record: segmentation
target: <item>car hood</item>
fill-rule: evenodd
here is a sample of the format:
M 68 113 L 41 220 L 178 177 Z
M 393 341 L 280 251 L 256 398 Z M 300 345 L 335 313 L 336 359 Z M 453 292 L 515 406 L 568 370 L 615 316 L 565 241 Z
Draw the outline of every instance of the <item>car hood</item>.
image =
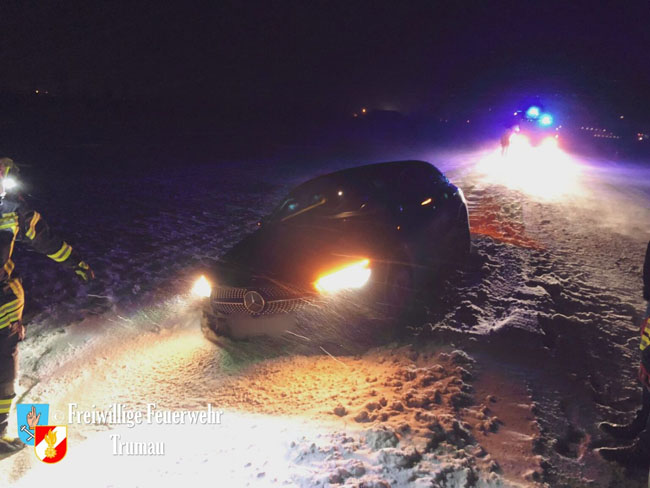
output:
M 319 276 L 352 262 L 367 258 L 377 258 L 381 253 L 376 237 L 372 238 L 363 225 L 358 222 L 323 222 L 276 224 L 266 225 L 240 242 L 222 257 L 217 274 L 217 280 L 228 286 L 249 287 L 259 283 L 272 282 L 292 287 L 313 289 L 313 283 Z

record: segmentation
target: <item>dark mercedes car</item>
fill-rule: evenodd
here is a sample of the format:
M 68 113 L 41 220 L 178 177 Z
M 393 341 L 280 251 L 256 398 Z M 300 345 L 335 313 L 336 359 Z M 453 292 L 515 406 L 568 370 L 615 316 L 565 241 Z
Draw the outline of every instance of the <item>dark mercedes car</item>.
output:
M 423 161 L 398 161 L 359 166 L 318 177 L 304 183 L 292 190 L 272 213 L 258 223 L 259 228 L 236 245 L 208 270 L 195 287 L 204 295 L 202 329 L 207 338 L 219 344 L 222 337 L 238 339 L 259 335 L 304 337 L 304 327 L 320 327 L 315 319 L 334 314 L 339 317 L 355 313 L 371 313 L 381 317 L 395 316 L 408 307 L 417 289 L 436 280 L 443 271 L 463 260 L 470 251 L 470 238 L 467 204 L 461 190 L 450 182 L 435 166 Z

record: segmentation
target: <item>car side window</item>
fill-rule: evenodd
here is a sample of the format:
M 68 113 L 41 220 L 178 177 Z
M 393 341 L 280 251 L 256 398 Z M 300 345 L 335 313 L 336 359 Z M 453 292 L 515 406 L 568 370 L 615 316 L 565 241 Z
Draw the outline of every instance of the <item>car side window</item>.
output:
M 403 170 L 399 177 L 398 184 L 399 191 L 404 201 L 412 203 L 414 201 L 418 203 L 424 201 L 428 198 L 433 198 L 436 190 L 439 186 L 441 182 L 441 174 L 434 171 L 431 171 L 427 168 L 421 168 L 407 168 Z

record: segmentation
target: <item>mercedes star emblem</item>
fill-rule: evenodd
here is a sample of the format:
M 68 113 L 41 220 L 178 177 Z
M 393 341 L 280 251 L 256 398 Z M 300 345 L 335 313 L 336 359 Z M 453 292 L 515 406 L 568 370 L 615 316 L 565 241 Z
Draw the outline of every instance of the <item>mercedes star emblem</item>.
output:
M 254 291 L 247 291 L 244 296 L 244 305 L 247 310 L 253 314 L 257 314 L 261 313 L 264 308 L 265 304 L 265 300 L 258 292 Z

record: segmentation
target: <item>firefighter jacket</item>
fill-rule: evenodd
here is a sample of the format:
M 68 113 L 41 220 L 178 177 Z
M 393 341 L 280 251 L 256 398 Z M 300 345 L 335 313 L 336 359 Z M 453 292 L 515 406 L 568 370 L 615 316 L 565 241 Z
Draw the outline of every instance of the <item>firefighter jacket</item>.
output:
M 29 207 L 19 195 L 10 195 L 0 200 L 0 287 L 3 291 L 0 295 L 0 329 L 7 327 L 13 322 L 21 320 L 24 306 L 24 295 L 20 280 L 13 278 L 14 264 L 12 260 L 12 254 L 16 240 L 27 243 L 39 252 L 45 254 L 54 261 L 73 268 L 79 264 L 79 260 L 71 246 L 53 234 L 40 214 Z
M 650 389 L 650 347 L 648 347 L 650 344 L 650 317 L 645 317 L 641 327 L 641 339 L 640 343 L 641 357 L 638 373 L 638 377 L 641 382 L 646 388 Z
M 641 356 L 641 362 L 638 375 L 641 382 L 650 390 L 650 346 L 650 319 L 650 314 L 647 313 L 641 326 L 641 340 L 640 344 Z M 644 292 L 644 298 L 650 302 L 650 241 L 647 247 L 643 270 Z
M 643 263 L 643 297 L 646 301 L 650 302 L 650 242 L 648 242 L 648 247 L 645 252 L 645 260 Z

